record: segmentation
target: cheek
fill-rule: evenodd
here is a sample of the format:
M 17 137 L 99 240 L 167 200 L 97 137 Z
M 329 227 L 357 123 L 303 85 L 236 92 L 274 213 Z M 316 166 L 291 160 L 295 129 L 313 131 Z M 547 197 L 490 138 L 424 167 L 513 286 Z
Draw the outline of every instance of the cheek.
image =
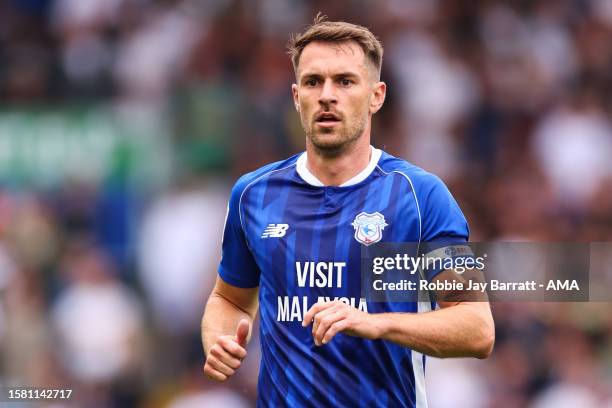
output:
M 309 115 L 310 108 L 308 103 L 304 101 L 300 101 L 299 112 L 300 116 L 303 118 Z
M 310 121 L 313 114 L 313 110 L 312 105 L 307 99 L 300 99 L 299 104 L 299 114 L 300 118 L 303 123 L 308 122 Z
M 299 97 L 298 98 L 298 103 L 299 101 L 301 111 L 305 111 L 311 108 L 309 107 L 313 104 L 310 102 L 312 98 L 307 95 L 307 93 L 301 93 Z
M 362 115 L 365 111 L 369 112 L 370 104 L 370 99 L 368 94 L 360 94 L 352 97 L 350 103 L 350 104 L 355 115 Z

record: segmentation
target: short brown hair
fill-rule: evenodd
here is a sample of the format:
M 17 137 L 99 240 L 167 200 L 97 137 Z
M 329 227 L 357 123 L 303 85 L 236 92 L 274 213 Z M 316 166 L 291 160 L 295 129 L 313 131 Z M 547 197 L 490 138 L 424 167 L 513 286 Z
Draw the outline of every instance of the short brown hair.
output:
M 368 28 L 362 26 L 341 21 L 334 22 L 328 21 L 326 16 L 318 13 L 313 22 L 303 33 L 292 35 L 287 47 L 296 75 L 300 57 L 305 47 L 312 42 L 316 41 L 329 42 L 336 42 L 355 41 L 362 49 L 367 58 L 373 65 L 378 75 L 380 75 L 382 65 L 383 47 L 381 43 Z

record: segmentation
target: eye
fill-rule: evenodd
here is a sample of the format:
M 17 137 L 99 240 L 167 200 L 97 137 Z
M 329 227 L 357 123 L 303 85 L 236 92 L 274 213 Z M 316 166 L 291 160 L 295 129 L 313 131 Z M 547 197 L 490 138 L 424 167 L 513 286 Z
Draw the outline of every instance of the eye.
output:
M 342 86 L 349 86 L 354 82 L 351 80 L 346 78 L 342 78 L 340 82 Z
M 309 79 L 307 79 L 305 83 L 307 87 L 313 87 L 317 85 L 317 80 L 313 78 Z

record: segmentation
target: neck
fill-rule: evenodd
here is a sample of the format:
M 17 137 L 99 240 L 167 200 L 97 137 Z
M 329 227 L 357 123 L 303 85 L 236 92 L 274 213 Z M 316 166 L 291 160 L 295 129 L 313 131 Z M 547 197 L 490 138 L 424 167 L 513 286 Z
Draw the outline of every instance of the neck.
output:
M 308 140 L 306 144 L 307 156 L 306 166 L 311 173 L 326 186 L 339 186 L 352 178 L 358 174 L 368 166 L 371 156 L 371 150 L 369 138 L 363 137 L 354 144 L 337 156 L 327 156 L 318 151 Z

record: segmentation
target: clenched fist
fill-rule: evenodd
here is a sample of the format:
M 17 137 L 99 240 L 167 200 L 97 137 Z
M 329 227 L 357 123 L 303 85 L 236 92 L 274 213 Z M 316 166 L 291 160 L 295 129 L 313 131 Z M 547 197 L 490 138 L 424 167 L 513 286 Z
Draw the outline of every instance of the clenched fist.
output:
M 228 335 L 220 336 L 210 348 L 206 360 L 204 367 L 204 372 L 208 378 L 221 382 L 226 380 L 235 373 L 240 366 L 247 353 L 246 348 L 247 337 L 249 332 L 249 323 L 246 319 L 242 319 L 239 323 L 235 335 Z

